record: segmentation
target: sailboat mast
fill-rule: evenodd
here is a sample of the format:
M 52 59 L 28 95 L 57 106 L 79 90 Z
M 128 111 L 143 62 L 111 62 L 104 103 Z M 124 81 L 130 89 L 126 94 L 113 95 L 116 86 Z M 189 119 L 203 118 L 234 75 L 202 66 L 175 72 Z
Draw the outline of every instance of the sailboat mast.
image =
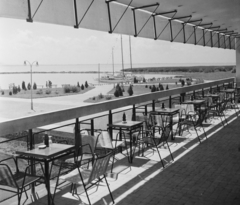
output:
M 124 76 L 124 65 L 123 52 L 123 47 L 122 38 L 122 34 L 121 37 L 121 46 L 122 60 L 122 70 Z
M 113 77 L 114 75 L 114 47 L 112 47 L 112 61 L 113 73 Z
M 130 55 L 130 60 L 131 72 L 132 70 L 132 58 L 131 45 L 131 36 L 129 36 L 129 41 Z

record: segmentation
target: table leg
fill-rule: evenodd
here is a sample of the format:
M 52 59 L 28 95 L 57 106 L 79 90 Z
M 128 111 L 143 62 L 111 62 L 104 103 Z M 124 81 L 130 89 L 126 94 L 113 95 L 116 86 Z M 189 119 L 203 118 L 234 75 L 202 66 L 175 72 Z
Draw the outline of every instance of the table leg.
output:
M 129 158 L 129 162 L 132 163 L 132 157 L 133 159 L 132 155 L 133 157 L 132 148 L 132 142 L 133 144 L 132 140 L 133 142 L 132 135 L 132 130 L 130 130 L 130 151 L 129 156 L 130 154 Z
M 169 124 L 171 132 L 171 140 L 175 140 L 174 136 L 173 135 L 173 122 L 172 115 L 168 117 L 170 117 L 170 119 Z
M 48 205 L 52 204 L 51 203 L 51 199 L 50 186 L 50 182 L 49 169 L 49 165 L 47 160 L 45 160 L 44 163 L 45 168 L 45 172 L 46 186 L 47 191 Z

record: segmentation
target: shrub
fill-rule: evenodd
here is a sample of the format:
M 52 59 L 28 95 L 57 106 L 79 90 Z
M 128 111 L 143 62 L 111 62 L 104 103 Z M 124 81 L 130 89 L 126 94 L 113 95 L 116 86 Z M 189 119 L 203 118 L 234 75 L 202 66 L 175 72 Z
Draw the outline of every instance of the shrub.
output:
M 43 94 L 43 93 L 42 89 L 38 90 L 37 90 L 36 94 Z
M 131 96 L 133 95 L 133 90 L 131 84 L 128 89 L 128 93 L 130 97 Z
M 136 77 L 134 77 L 133 81 L 134 83 L 138 83 L 138 81 Z
M 65 86 L 64 89 L 64 93 L 70 93 L 71 89 L 70 91 L 70 86 Z
M 84 85 L 82 83 L 81 88 L 81 90 L 84 90 Z
M 149 86 L 149 89 L 152 89 L 152 86 Z
M 122 90 L 120 86 L 119 85 L 118 83 L 115 89 L 115 92 L 119 93 L 117 94 L 119 95 L 115 97 L 123 96 Z M 114 93 L 114 95 L 115 95 L 115 94 Z
M 20 86 L 18 84 L 18 92 L 22 91 L 21 90 Z
M 145 88 L 148 88 L 148 85 L 145 85 Z
M 145 77 L 143 77 L 143 83 L 147 82 L 146 81 Z
M 110 96 L 106 96 L 105 99 L 108 100 L 112 99 L 112 97 Z
M 12 95 L 12 92 L 10 90 L 9 95 Z
M 17 94 L 18 91 L 16 86 L 13 86 L 13 91 L 12 92 L 13 94 Z
M 160 91 L 164 90 L 164 88 L 162 84 L 160 82 L 159 85 L 159 89 Z
M 89 86 L 86 80 L 85 84 L 85 88 L 89 88 L 87 87 Z
M 168 84 L 167 83 L 166 90 L 169 90 Z
M 101 92 L 98 96 L 99 99 L 102 99 L 104 97 L 102 93 Z
M 55 94 L 59 94 L 59 93 L 56 89 Z
M 175 83 L 177 86 L 177 81 Z
M 77 84 L 77 87 L 80 87 L 79 81 Z
M 47 94 L 51 94 L 51 90 L 46 90 L 45 93 Z
M 183 88 L 185 85 L 185 81 L 183 80 L 181 80 L 181 84 Z
M 93 97 L 92 100 L 95 100 L 95 97 Z
M 160 88 L 156 87 L 156 91 L 159 91 L 159 89 Z
M 125 92 L 124 86 L 123 85 L 121 89 L 123 93 L 124 92 Z
M 32 89 L 31 88 L 31 84 L 29 82 L 27 88 L 28 86 L 28 90 Z
M 4 91 L 2 91 L 1 94 L 4 95 Z
M 80 92 L 79 91 L 77 86 L 76 86 L 70 86 L 70 90 L 74 93 Z
M 36 90 L 37 88 L 37 86 L 35 82 L 34 82 L 33 86 L 33 90 Z

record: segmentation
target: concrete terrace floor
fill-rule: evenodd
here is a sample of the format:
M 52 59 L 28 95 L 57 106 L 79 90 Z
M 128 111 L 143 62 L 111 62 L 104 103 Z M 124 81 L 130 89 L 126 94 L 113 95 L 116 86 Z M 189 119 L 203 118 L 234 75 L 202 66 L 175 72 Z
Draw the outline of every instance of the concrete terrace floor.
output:
M 229 205 L 240 205 L 240 153 L 238 149 L 240 144 L 240 117 L 236 118 L 235 112 L 231 109 L 227 114 L 229 124 L 223 127 L 218 118 L 203 124 L 208 135 L 208 139 L 205 139 L 202 130 L 201 133 L 202 143 L 200 144 L 197 139 L 194 131 L 185 132 L 183 136 L 177 136 L 174 141 L 169 140 L 170 148 L 173 153 L 175 161 L 171 161 L 168 150 L 162 147 L 160 151 L 165 163 L 164 170 L 155 151 L 155 155 L 149 150 L 145 153 L 145 157 L 136 156 L 131 167 L 120 173 L 117 180 L 110 179 L 108 180 L 115 200 L 115 204 L 122 205 L 157 205 L 161 204 L 166 205 L 180 204 L 185 205 L 214 205 L 212 204 Z M 67 204 L 76 205 L 88 204 L 86 197 L 83 193 L 80 197 L 73 196 L 68 192 L 69 188 L 65 188 L 57 193 L 55 200 L 55 205 L 63 205 Z M 93 189 L 89 191 L 91 203 L 95 205 L 101 205 L 112 204 L 106 185 L 107 184 L 101 183 L 98 190 Z M 32 203 L 29 199 L 26 204 L 39 205 L 47 205 L 46 192 L 43 186 L 37 189 L 40 199 Z M 16 205 L 16 198 L 11 199 L 1 203 L 1 205 Z M 118 165 L 123 164 L 129 166 L 126 162 L 126 158 L 122 158 L 117 163 L 114 172 L 117 172 Z M 55 181 L 52 181 L 52 188 L 54 187 Z

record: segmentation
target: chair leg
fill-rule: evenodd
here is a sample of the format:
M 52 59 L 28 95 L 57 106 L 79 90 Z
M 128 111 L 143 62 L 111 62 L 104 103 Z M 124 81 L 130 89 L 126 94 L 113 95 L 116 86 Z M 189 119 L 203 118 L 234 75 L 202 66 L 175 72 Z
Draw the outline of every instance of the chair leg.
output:
M 193 126 L 198 138 L 198 139 L 201 144 L 201 141 L 199 135 L 195 126 L 196 125 Z
M 169 146 L 168 142 L 166 140 L 166 143 L 168 147 L 172 160 L 174 161 L 174 159 Z
M 23 189 L 24 188 L 20 189 L 20 193 L 18 189 L 18 205 L 22 204 L 21 203 L 20 204 L 22 195 Z
M 105 180 L 110 194 L 113 204 L 115 203 L 114 200 L 114 199 L 111 192 L 110 188 L 105 175 L 104 176 Z

